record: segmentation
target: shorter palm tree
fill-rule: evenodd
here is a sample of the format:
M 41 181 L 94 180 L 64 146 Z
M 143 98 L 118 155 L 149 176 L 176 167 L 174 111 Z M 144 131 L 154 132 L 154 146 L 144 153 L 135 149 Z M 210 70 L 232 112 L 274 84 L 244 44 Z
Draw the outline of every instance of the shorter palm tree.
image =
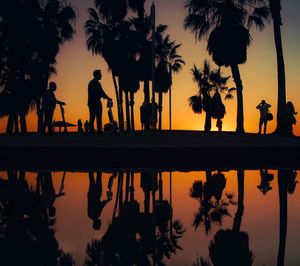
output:
M 176 42 L 170 40 L 170 36 L 168 35 L 162 38 L 162 36 L 158 36 L 157 41 L 157 46 L 156 51 L 158 59 L 158 64 L 156 70 L 156 84 L 155 88 L 159 95 L 158 107 L 159 115 L 159 119 L 158 126 L 161 131 L 162 127 L 162 113 L 163 97 L 163 93 L 169 92 L 169 98 L 170 120 L 170 129 L 171 127 L 171 89 L 172 83 L 173 73 L 179 73 L 182 69 L 182 68 L 185 63 L 182 58 L 182 56 L 178 54 L 177 50 L 180 48 L 181 44 L 176 44 Z
M 227 92 L 225 99 L 232 99 L 232 92 L 235 88 L 229 89 L 225 86 L 229 78 L 222 75 L 220 68 L 216 70 L 212 70 L 210 64 L 205 59 L 202 71 L 195 64 L 193 70 L 192 68 L 193 79 L 198 85 L 198 92 L 196 95 L 189 98 L 189 104 L 194 112 L 201 114 L 203 110 L 206 113 L 204 130 L 208 132 L 211 130 L 211 118 L 219 119 L 223 118 L 226 112 L 225 107 L 220 96 L 220 92 Z

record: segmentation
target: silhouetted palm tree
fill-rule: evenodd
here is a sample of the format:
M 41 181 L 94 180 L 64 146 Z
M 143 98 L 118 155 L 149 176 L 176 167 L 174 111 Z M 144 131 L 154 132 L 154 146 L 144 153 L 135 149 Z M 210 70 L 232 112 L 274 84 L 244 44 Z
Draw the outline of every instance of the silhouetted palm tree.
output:
M 119 65 L 120 51 L 120 42 L 119 44 L 120 30 L 119 26 L 125 18 L 127 13 L 127 4 L 126 0 L 111 1 L 109 0 L 95 0 L 95 5 L 96 9 L 92 8 L 88 9 L 89 17 L 85 24 L 85 30 L 87 38 L 87 48 L 92 51 L 93 54 L 100 54 L 105 60 L 108 65 L 109 69 L 111 69 L 113 82 L 115 90 L 116 98 L 118 105 L 118 117 L 120 130 L 124 130 L 123 102 L 122 91 L 118 86 L 116 78 L 119 76 L 120 69 Z
M 156 51 L 158 59 L 158 64 L 156 70 L 156 83 L 155 90 L 159 93 L 158 108 L 159 115 L 158 126 L 159 130 L 163 129 L 162 128 L 162 113 L 163 97 L 163 93 L 167 93 L 169 91 L 170 96 L 169 100 L 170 100 L 169 104 L 170 112 L 170 129 L 171 127 L 171 89 L 173 73 L 177 73 L 181 71 L 182 67 L 185 63 L 182 59 L 182 57 L 177 53 L 177 49 L 180 48 L 181 44 L 176 44 L 175 41 L 171 41 L 169 34 L 163 38 L 159 35 L 157 39 Z
M 184 24 L 185 29 L 189 28 L 195 34 L 195 38 L 200 40 L 208 35 L 208 41 L 207 50 L 212 56 L 214 62 L 220 66 L 230 66 L 237 91 L 237 124 L 236 133 L 244 133 L 243 93 L 243 86 L 238 65 L 246 62 L 247 56 L 247 48 L 250 44 L 251 38 L 249 31 L 249 27 L 254 23 L 258 29 L 262 30 L 264 26 L 264 21 L 268 16 L 268 11 L 263 1 L 248 0 L 238 1 L 233 0 L 221 1 L 216 0 L 212 1 L 208 1 L 188 0 L 185 6 L 188 10 L 188 14 L 185 19 Z M 248 28 L 245 26 L 248 20 Z
M 204 129 L 208 132 L 211 130 L 211 121 L 212 117 L 222 119 L 225 114 L 225 107 L 222 101 L 220 96 L 220 92 L 229 91 L 225 98 L 232 98 L 231 93 L 232 89 L 228 90 L 225 86 L 229 77 L 222 76 L 220 69 L 216 70 L 212 70 L 207 60 L 204 61 L 203 69 L 201 70 L 194 65 L 194 68 L 192 69 L 193 79 L 198 85 L 198 94 L 189 98 L 189 103 L 195 113 L 202 113 L 203 110 L 206 113 Z
M 254 258 L 253 252 L 250 250 L 249 243 L 249 237 L 247 233 L 240 231 L 241 224 L 244 208 L 244 171 L 239 169 L 237 173 L 238 177 L 238 206 L 236 214 L 234 220 L 232 230 L 225 230 L 221 229 L 215 234 L 214 239 L 210 242 L 209 249 L 209 254 L 212 265 L 216 266 L 231 265 L 235 266 L 239 266 L 243 265 L 248 266 L 252 265 Z M 202 257 L 198 257 L 194 265 L 197 266 L 209 266 L 211 265 L 210 261 Z
M 285 65 L 284 61 L 283 48 L 281 34 L 282 18 L 281 14 L 282 6 L 282 0 L 269 0 L 269 5 L 273 21 L 274 37 L 275 44 L 277 57 L 277 64 L 278 86 L 278 93 L 277 116 L 277 127 L 275 133 L 282 135 L 288 135 L 288 131 L 286 121 L 286 90 L 285 69 Z

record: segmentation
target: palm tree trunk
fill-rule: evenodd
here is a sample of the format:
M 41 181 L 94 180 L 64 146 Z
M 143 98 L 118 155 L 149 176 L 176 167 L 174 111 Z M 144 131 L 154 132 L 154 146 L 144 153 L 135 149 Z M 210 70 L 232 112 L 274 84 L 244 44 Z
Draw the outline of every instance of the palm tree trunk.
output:
M 17 134 L 21 133 L 20 132 L 19 127 L 18 114 L 15 115 L 14 126 L 14 132 Z
M 15 123 L 16 118 L 17 120 L 17 114 L 14 112 L 10 112 L 8 116 L 6 131 L 6 134 L 13 134 Z
M 241 227 L 242 218 L 244 210 L 244 170 L 239 170 L 237 171 L 238 179 L 238 206 L 237 211 L 234 218 L 233 229 L 234 232 L 239 232 Z
M 159 92 L 159 100 L 158 104 L 159 120 L 159 126 L 158 124 L 159 130 L 162 130 L 162 113 L 163 97 L 163 93 L 161 92 Z
M 159 191 L 159 201 L 161 201 L 162 203 L 163 199 L 163 185 L 162 176 L 162 172 L 159 172 L 159 185 L 158 183 Z
M 280 216 L 280 224 L 279 243 L 279 247 L 277 261 L 277 265 L 280 266 L 284 265 L 285 255 L 286 244 L 287 228 L 287 193 L 286 178 L 285 171 L 279 169 L 278 174 L 278 182 L 279 196 Z
M 127 130 L 131 130 L 130 115 L 129 99 L 129 92 L 126 91 L 125 93 L 125 97 L 126 111 L 126 128 Z
M 211 128 L 211 118 L 212 120 L 211 112 L 212 111 L 208 110 L 206 112 L 205 120 L 205 124 L 204 128 L 205 132 L 210 132 Z
M 281 33 L 281 28 L 280 11 L 279 14 L 274 14 L 274 16 L 272 11 L 273 21 L 274 35 L 277 57 L 277 64 L 278 86 L 278 94 L 277 117 L 277 127 L 275 131 L 276 134 L 283 135 L 287 135 L 288 133 L 286 121 L 286 90 L 285 71 L 285 67 L 283 51 Z
M 41 108 L 40 99 L 39 99 L 37 100 L 36 101 L 37 114 L 38 120 L 38 124 L 37 128 L 39 133 L 43 132 L 42 131 L 43 120 L 43 116 Z
M 144 102 L 149 103 L 150 103 L 150 89 L 149 80 L 145 80 L 144 83 Z
M 24 112 L 23 112 L 19 114 L 20 118 L 20 121 L 21 133 L 26 134 L 27 132 L 26 116 Z
M 120 106 L 120 114 L 122 121 L 122 125 L 120 126 L 124 127 L 122 129 L 123 131 L 125 126 L 124 115 L 123 100 L 123 91 L 121 87 L 119 85 L 119 90 Z
M 124 130 L 124 117 L 123 119 L 122 114 L 121 110 L 122 108 L 122 104 L 120 100 L 119 91 L 118 89 L 116 77 L 114 73 L 112 71 L 112 77 L 114 85 L 116 97 L 118 113 L 118 122 L 120 130 Z
M 238 65 L 230 65 L 231 69 L 235 84 L 236 84 L 237 94 L 237 122 L 236 133 L 245 133 L 244 128 L 244 120 L 243 101 L 243 86 Z
M 134 115 L 134 92 L 130 92 L 130 103 L 131 119 L 131 128 L 134 132 L 135 128 Z
M 171 84 L 169 88 L 169 129 L 171 132 L 172 128 L 172 66 L 170 65 L 169 69 Z

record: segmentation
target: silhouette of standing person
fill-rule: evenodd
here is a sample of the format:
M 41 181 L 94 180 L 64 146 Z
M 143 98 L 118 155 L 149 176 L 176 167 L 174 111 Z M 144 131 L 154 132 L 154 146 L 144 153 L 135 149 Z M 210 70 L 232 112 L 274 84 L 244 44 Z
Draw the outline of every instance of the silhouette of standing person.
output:
M 290 101 L 286 103 L 287 118 L 287 122 L 288 132 L 290 136 L 293 136 L 293 125 L 297 124 L 296 123 L 296 120 L 295 115 L 298 113 L 295 110 L 293 103 Z
M 80 118 L 77 122 L 77 127 L 78 133 L 83 133 L 83 124 Z
M 111 98 L 107 96 L 103 89 L 101 84 L 99 81 L 102 77 L 101 71 L 99 70 L 94 70 L 93 74 L 94 78 L 89 82 L 88 87 L 88 104 L 90 116 L 89 124 L 90 126 L 90 134 L 94 134 L 94 123 L 95 117 L 97 121 L 97 125 L 98 135 L 103 135 L 102 126 L 102 107 L 101 98 L 105 98 L 109 101 L 113 100 Z
M 103 210 L 105 206 L 111 199 L 111 197 L 107 196 L 107 199 L 102 201 L 101 199 L 102 193 L 102 174 L 101 172 L 97 172 L 96 178 L 96 182 L 94 179 L 94 174 L 93 172 L 89 172 L 89 180 L 88 201 L 88 217 L 93 220 L 93 227 L 95 230 L 99 230 L 101 226 L 101 222 L 100 217 Z
M 45 91 L 42 101 L 43 121 L 42 134 L 46 135 L 46 127 L 48 127 L 48 133 L 53 136 L 54 134 L 52 128 L 52 124 L 53 116 L 56 105 L 56 104 L 65 105 L 65 103 L 56 99 L 54 92 L 56 91 L 57 87 L 56 83 L 54 82 L 50 82 L 49 85 L 49 89 Z
M 264 101 L 266 100 L 262 100 L 261 103 L 258 104 L 256 108 L 257 109 L 260 111 L 260 115 L 259 128 L 259 132 L 257 133 L 261 134 L 262 125 L 264 125 L 264 134 L 266 134 L 267 124 L 268 119 L 267 121 L 268 109 L 272 106 Z

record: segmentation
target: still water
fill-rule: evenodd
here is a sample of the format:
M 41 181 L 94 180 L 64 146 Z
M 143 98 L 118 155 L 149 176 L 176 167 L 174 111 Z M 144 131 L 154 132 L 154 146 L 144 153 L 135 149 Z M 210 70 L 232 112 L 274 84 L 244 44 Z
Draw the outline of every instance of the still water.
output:
M 295 170 L 241 170 L 219 171 L 157 172 L 137 169 L 120 171 L 52 172 L 35 172 L 7 171 L 0 172 L 0 257 L 1 265 L 129 265 L 240 265 L 282 265 L 293 266 L 300 265 L 299 243 L 300 239 L 300 191 Z

